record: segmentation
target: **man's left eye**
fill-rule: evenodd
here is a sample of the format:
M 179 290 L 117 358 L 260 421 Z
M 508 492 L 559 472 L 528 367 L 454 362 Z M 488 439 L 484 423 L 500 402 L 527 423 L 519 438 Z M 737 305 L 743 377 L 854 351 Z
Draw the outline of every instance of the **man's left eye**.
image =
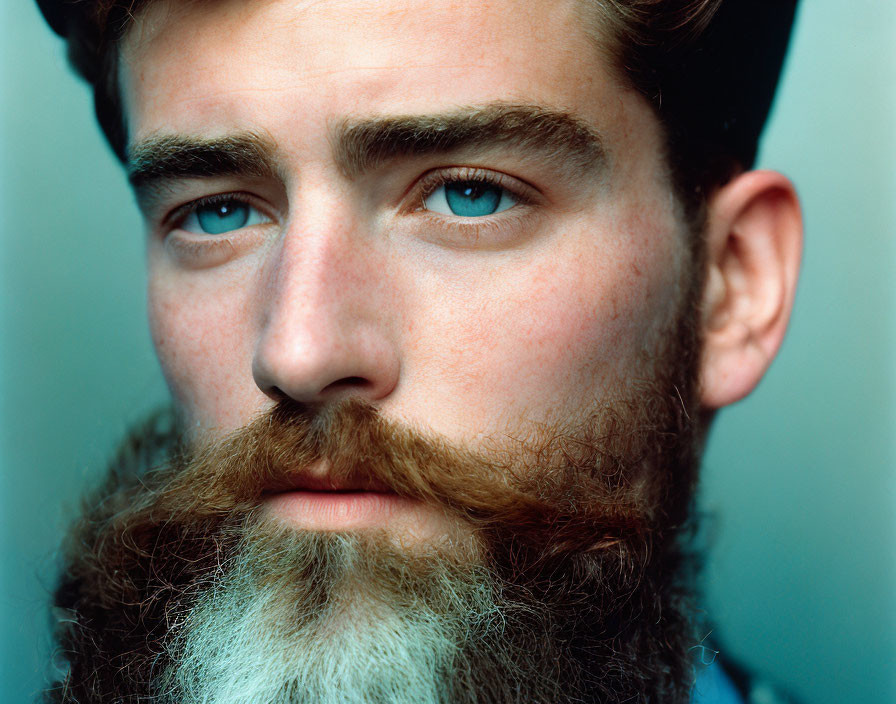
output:
M 199 234 L 217 235 L 223 234 L 253 225 L 269 222 L 268 218 L 246 201 L 234 198 L 223 198 L 196 204 L 180 223 L 179 228 L 188 232 Z
M 459 180 L 445 183 L 434 189 L 423 201 L 426 210 L 442 214 L 468 218 L 488 216 L 509 209 L 520 201 L 503 187 L 483 180 Z

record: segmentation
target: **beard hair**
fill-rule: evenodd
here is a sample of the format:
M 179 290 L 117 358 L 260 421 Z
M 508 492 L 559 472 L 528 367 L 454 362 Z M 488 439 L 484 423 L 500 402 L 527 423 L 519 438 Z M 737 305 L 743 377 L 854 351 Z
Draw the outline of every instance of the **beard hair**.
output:
M 181 438 L 173 429 L 152 425 L 133 436 L 71 532 L 55 601 L 59 618 L 57 636 L 68 671 L 46 696 L 52 702 L 393 702 L 603 702 L 687 702 L 693 677 L 688 650 L 696 644 L 690 617 L 691 568 L 684 547 L 703 426 L 696 411 L 696 307 L 688 305 L 646 364 L 645 380 L 615 393 L 584 418 L 538 429 L 526 438 L 473 451 L 383 419 L 373 407 L 355 399 L 320 407 L 285 401 L 228 438 L 186 450 L 181 445 L 161 467 L 145 469 Z M 442 509 L 468 530 L 425 545 L 402 549 L 386 532 L 318 533 L 279 528 L 264 520 L 259 507 L 265 491 L 289 486 L 292 477 L 323 458 L 335 480 L 365 480 Z
M 501 650 L 482 647 L 503 631 L 503 620 L 492 593 L 492 583 L 483 570 L 454 552 L 426 550 L 409 555 L 386 536 L 301 533 L 282 526 L 253 526 L 236 561 L 213 589 L 206 589 L 188 613 L 188 622 L 168 648 L 173 664 L 158 681 L 165 702 L 300 702 L 329 703 L 487 701 L 470 697 L 476 690 L 487 696 L 495 681 L 481 682 L 482 689 L 460 686 L 459 675 L 478 671 L 476 654 L 488 651 L 493 658 Z M 510 664 L 505 656 L 495 661 Z

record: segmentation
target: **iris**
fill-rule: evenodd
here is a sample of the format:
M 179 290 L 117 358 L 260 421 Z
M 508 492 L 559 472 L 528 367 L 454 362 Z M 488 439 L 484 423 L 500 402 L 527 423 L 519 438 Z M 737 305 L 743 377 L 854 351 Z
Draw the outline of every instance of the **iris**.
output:
M 445 197 L 452 214 L 465 217 L 478 217 L 490 215 L 496 212 L 501 201 L 504 189 L 498 186 L 482 181 L 457 181 L 445 185 Z
M 233 199 L 202 206 L 195 211 L 198 224 L 205 233 L 214 235 L 221 234 L 244 227 L 248 223 L 250 214 L 250 205 Z

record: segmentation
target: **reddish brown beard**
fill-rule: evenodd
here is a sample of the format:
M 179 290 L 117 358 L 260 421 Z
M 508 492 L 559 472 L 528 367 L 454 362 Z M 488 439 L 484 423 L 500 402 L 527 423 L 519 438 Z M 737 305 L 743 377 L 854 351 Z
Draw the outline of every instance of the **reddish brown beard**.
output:
M 537 438 L 503 450 L 475 453 L 386 421 L 369 405 L 355 401 L 317 408 L 285 401 L 235 435 L 192 452 L 178 452 L 162 468 L 134 471 L 118 461 L 102 491 L 90 500 L 70 539 L 55 604 L 63 613 L 57 636 L 69 670 L 47 699 L 62 702 L 137 702 L 156 695 L 153 685 L 165 663 L 170 634 L 195 597 L 236 550 L 247 523 L 256 515 L 264 490 L 289 485 L 293 475 L 325 457 L 335 478 L 364 479 L 444 509 L 471 527 L 477 537 L 482 565 L 490 574 L 508 612 L 504 651 L 521 653 L 509 670 L 480 652 L 483 673 L 465 673 L 455 688 L 457 701 L 687 702 L 691 671 L 687 651 L 694 643 L 688 616 L 689 580 L 681 540 L 692 492 L 699 440 L 695 412 L 694 337 L 688 319 L 668 339 L 672 348 L 660 357 L 665 367 L 571 428 L 542 429 Z M 513 684 L 510 673 L 527 672 L 552 689 L 533 692 Z M 131 447 L 171 446 L 168 434 L 154 432 L 131 440 Z M 487 680 L 490 694 L 481 698 Z

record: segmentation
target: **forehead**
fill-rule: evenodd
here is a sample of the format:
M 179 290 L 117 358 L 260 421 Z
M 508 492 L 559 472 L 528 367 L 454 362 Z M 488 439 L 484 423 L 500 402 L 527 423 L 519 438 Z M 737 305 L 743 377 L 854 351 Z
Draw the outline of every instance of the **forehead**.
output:
M 532 3 L 519 0 L 452 0 L 446 3 L 417 0 L 350 0 L 311 2 L 222 0 L 217 2 L 151 3 L 125 39 L 122 54 L 122 85 L 130 140 L 161 130 L 201 134 L 242 128 L 257 129 L 272 115 L 289 115 L 294 135 L 311 122 L 357 114 L 411 114 L 499 100 L 545 105 L 569 111 L 596 125 L 625 128 L 631 121 L 624 108 L 639 97 L 617 84 L 586 28 L 577 0 Z

